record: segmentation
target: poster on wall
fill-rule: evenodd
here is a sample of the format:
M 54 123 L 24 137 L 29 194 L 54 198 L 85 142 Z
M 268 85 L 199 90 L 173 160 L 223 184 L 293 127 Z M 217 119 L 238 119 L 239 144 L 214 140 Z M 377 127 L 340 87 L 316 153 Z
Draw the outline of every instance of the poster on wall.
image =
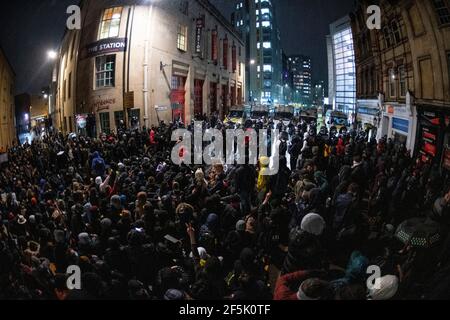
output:
M 87 116 L 86 114 L 82 114 L 80 115 L 76 115 L 76 123 L 78 128 L 81 129 L 85 129 L 87 125 Z
M 432 157 L 435 157 L 437 153 L 437 137 L 438 139 L 437 131 L 435 128 L 423 127 L 422 130 L 422 151 L 426 154 Z

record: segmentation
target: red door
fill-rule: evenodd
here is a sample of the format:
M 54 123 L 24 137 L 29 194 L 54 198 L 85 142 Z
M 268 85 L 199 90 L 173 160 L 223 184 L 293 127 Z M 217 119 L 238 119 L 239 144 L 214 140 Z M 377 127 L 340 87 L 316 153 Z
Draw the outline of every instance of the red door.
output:
M 172 90 L 170 98 L 172 106 L 172 117 L 173 122 L 181 120 L 185 124 L 185 93 L 186 95 L 185 86 L 186 78 L 181 76 L 177 76 L 173 75 L 172 78 Z

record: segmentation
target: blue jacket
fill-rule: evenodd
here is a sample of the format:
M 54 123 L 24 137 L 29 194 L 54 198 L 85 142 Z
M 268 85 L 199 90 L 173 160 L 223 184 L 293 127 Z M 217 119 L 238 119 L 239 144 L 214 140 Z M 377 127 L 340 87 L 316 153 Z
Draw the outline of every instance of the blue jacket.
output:
M 93 156 L 92 165 L 91 169 L 94 171 L 97 176 L 103 176 L 105 172 L 105 162 L 98 152 L 95 152 Z

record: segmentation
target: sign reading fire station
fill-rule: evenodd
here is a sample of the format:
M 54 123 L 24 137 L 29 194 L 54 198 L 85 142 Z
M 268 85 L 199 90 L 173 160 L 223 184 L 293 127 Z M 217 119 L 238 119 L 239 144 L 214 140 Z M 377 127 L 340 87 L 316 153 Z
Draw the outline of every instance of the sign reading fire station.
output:
M 104 54 L 116 52 L 122 52 L 126 51 L 127 45 L 127 38 L 112 38 L 110 39 L 103 39 L 87 46 L 84 51 L 84 57 L 93 57 Z

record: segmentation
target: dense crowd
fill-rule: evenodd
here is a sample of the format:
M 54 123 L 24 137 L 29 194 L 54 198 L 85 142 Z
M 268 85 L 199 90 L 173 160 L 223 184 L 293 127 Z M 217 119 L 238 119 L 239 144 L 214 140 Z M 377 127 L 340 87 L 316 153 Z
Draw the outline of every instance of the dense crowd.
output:
M 219 163 L 210 166 L 174 165 L 171 160 L 171 150 L 178 141 L 171 141 L 172 132 L 180 125 L 162 123 L 157 127 L 134 131 L 122 129 L 116 134 L 102 135 L 98 139 L 54 132 L 32 142 L 9 150 L 9 162 L 2 164 L 0 175 L 0 299 L 124 299 L 207 300 L 211 299 L 260 300 L 335 300 L 442 299 L 450 297 L 450 241 L 447 236 L 450 223 L 450 203 L 449 180 L 438 168 L 412 157 L 405 147 L 387 139 L 369 141 L 366 133 L 353 130 L 339 134 L 317 129 L 303 121 L 276 125 L 282 131 L 280 143 L 280 169 L 275 176 L 264 175 L 265 165 L 227 165 Z M 396 234 L 397 227 L 404 221 L 416 217 L 439 224 L 439 241 L 426 247 L 400 241 Z M 75 264 L 81 268 L 81 289 L 69 290 L 67 268 Z M 382 274 L 377 287 L 367 286 L 370 265 L 378 266 Z M 209 119 L 204 126 L 226 129 L 218 119 Z M 274 124 L 258 121 L 244 126 L 266 129 Z

